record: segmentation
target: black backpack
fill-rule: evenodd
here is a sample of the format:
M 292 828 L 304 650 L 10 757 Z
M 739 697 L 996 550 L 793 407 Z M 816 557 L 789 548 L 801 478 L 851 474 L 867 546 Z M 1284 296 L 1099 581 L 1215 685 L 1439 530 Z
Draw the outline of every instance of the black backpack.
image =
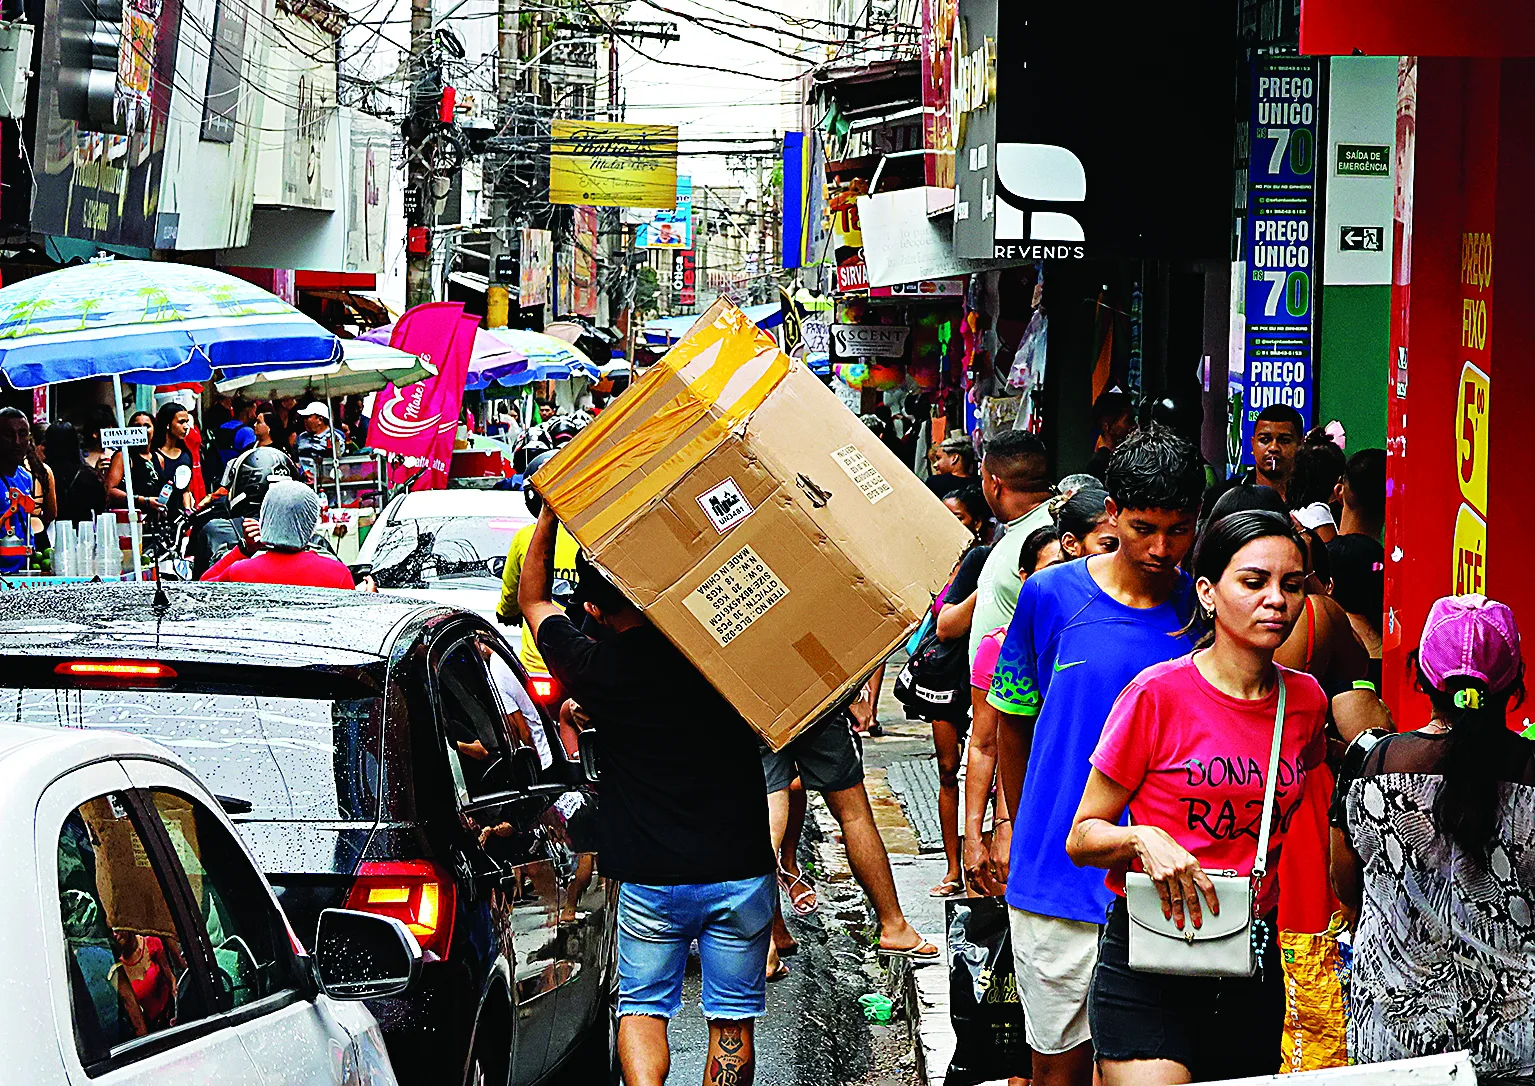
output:
M 970 709 L 970 671 L 967 637 L 946 641 L 941 639 L 934 627 L 924 635 L 895 680 L 894 691 L 896 697 L 910 712 L 930 715 L 952 710 L 956 716 L 943 716 L 939 719 L 963 719 Z

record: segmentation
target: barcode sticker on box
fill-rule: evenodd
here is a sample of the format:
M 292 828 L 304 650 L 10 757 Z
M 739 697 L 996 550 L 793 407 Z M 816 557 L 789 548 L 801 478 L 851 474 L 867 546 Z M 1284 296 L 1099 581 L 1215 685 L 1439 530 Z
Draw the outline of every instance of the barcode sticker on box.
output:
M 789 590 L 749 545 L 737 552 L 717 571 L 684 599 L 684 605 L 711 634 L 722 648 L 727 645 L 787 596 Z
M 838 465 L 872 504 L 877 503 L 893 493 L 893 488 L 868 458 L 852 443 L 832 451 L 831 455 Z

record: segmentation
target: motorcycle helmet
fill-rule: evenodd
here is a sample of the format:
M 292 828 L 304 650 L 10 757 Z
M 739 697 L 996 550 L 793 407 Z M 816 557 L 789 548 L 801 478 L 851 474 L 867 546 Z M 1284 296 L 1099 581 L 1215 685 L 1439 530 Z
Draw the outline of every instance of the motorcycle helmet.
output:
M 555 450 L 549 450 L 541 453 L 529 461 L 524 476 L 523 493 L 526 505 L 530 514 L 536 517 L 540 515 L 543 507 L 543 500 L 532 485 L 531 479 L 536 472 L 555 455 Z
M 278 479 L 301 481 L 302 476 L 290 456 L 275 446 L 253 447 L 232 461 L 232 475 L 229 488 L 229 507 L 231 514 L 255 517 L 273 480 Z

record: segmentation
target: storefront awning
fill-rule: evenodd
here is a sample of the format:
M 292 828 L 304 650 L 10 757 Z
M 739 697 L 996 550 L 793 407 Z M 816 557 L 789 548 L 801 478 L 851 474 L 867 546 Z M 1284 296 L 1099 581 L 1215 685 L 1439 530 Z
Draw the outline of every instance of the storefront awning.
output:
M 1315 55 L 1407 55 L 1460 57 L 1527 57 L 1535 54 L 1535 6 L 1527 0 L 1459 0 L 1453 4 L 1438 0 L 1301 0 L 1300 52 Z

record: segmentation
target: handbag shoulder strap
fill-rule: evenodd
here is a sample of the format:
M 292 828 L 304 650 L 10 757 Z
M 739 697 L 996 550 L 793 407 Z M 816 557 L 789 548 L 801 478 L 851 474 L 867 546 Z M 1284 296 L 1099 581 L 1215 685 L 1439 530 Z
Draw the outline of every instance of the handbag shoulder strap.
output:
M 1252 877 L 1256 883 L 1261 881 L 1266 873 L 1269 837 L 1271 829 L 1286 711 L 1286 686 L 1282 671 L 1276 664 L 1277 700 L 1274 728 L 1265 787 L 1264 804 Z

